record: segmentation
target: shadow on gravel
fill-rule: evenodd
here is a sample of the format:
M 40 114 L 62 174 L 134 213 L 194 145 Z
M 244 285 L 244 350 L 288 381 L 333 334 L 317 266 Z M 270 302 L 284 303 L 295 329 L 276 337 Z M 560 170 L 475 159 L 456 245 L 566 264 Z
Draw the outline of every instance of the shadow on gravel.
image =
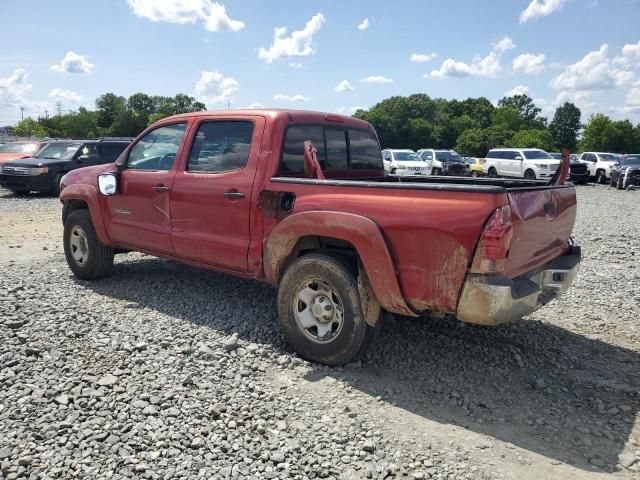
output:
M 21 200 L 32 200 L 46 198 L 58 198 L 55 196 L 50 193 L 33 192 L 27 193 L 14 193 L 8 190 L 4 189 L 0 189 L 0 199 L 5 199 L 17 198 Z
M 553 325 L 534 321 L 527 321 L 496 328 L 479 327 L 450 320 L 422 320 L 392 319 L 383 325 L 378 339 L 361 365 L 332 369 L 315 364 L 306 379 L 316 381 L 328 375 L 344 380 L 368 395 L 379 396 L 403 409 L 433 421 L 459 426 L 515 445 L 585 470 L 614 471 L 631 433 L 640 405 L 640 358 L 636 352 L 585 337 Z M 273 343 L 277 348 L 286 349 L 276 323 L 275 290 L 270 286 L 155 259 L 117 263 L 112 279 L 82 285 L 100 294 L 136 303 L 140 307 L 227 332 L 236 332 L 247 341 Z M 429 433 L 410 424 L 406 430 L 407 437 Z M 492 448 L 483 443 L 469 447 Z

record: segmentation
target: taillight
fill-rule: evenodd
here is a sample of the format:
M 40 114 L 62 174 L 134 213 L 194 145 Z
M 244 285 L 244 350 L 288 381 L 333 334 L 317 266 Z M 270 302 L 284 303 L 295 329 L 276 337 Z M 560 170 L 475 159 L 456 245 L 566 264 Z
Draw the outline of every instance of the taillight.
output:
M 497 209 L 490 218 L 485 227 L 477 247 L 471 269 L 471 273 L 490 274 L 495 274 L 504 273 L 511 241 L 513 234 L 511 220 L 511 211 L 510 206 L 506 205 Z

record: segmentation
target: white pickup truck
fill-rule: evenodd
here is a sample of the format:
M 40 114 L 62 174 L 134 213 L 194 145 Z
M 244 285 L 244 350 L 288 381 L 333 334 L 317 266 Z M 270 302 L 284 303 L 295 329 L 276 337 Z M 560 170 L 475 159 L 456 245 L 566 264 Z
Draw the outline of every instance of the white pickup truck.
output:
M 597 183 L 605 184 L 611 179 L 611 167 L 620 161 L 620 155 L 612 153 L 596 152 L 583 152 L 580 156 L 578 160 L 587 164 L 591 178 L 596 180 Z
M 423 175 L 429 175 L 431 172 L 431 167 L 416 154 L 413 150 L 405 149 L 384 149 L 382 153 L 384 168 L 388 174 L 400 176 Z

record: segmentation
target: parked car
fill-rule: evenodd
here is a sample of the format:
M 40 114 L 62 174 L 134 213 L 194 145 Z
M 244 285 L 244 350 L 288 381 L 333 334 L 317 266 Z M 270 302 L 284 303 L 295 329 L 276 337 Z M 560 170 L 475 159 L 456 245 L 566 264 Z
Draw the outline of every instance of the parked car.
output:
M 50 192 L 57 196 L 59 192 L 60 180 L 64 174 L 77 168 L 114 162 L 120 153 L 125 149 L 129 142 L 117 140 L 92 140 L 88 141 L 78 140 L 61 140 L 47 142 L 40 150 L 31 157 L 0 164 L 0 185 L 17 194 L 27 193 L 31 191 Z
M 385 171 L 390 174 L 399 176 L 422 175 L 428 175 L 431 170 L 425 162 L 421 160 L 413 150 L 405 149 L 386 149 L 382 151 L 382 155 Z
M 419 157 L 427 163 L 431 163 L 432 175 L 443 175 L 464 176 L 470 174 L 470 170 L 465 160 L 458 153 L 453 150 L 439 149 L 422 149 L 417 152 Z
M 584 184 L 588 182 L 590 177 L 590 173 L 588 167 L 586 163 L 578 160 L 578 155 L 570 154 L 570 172 L 568 178 L 571 181 L 575 184 Z M 562 155 L 561 153 L 554 152 L 549 154 L 552 158 L 560 160 Z
M 500 148 L 491 150 L 487 153 L 485 162 L 483 166 L 483 172 L 491 177 L 506 177 L 523 178 L 529 180 L 544 179 L 548 179 L 552 177 L 558 167 L 560 162 L 552 158 L 546 151 L 539 149 L 526 149 Z
M 0 145 L 0 162 L 4 162 L 18 159 L 31 157 L 34 154 L 46 143 L 42 141 L 13 141 L 2 145 Z
M 618 189 L 625 189 L 631 185 L 640 185 L 640 154 L 628 154 L 623 156 L 618 163 L 614 164 L 610 171 L 611 178 L 610 181 L 610 186 L 614 186 Z
M 474 177 L 478 177 L 483 175 L 483 164 L 485 159 L 478 158 L 474 157 L 464 157 L 466 161 L 469 165 L 470 174 Z
M 584 152 L 580 155 L 579 160 L 587 163 L 589 170 L 591 179 L 595 180 L 598 183 L 603 184 L 610 180 L 611 174 L 611 169 L 615 163 L 619 162 L 621 157 L 619 154 L 600 152 Z
M 290 344 L 303 358 L 332 365 L 350 362 L 368 348 L 383 310 L 411 317 L 427 311 L 458 316 L 461 320 L 490 326 L 518 319 L 552 300 L 567 289 L 577 273 L 581 250 L 570 240 L 576 214 L 576 193 L 573 184 L 547 186 L 545 182 L 482 180 L 462 176 L 446 183 L 430 176 L 390 177 L 386 174 L 376 133 L 370 124 L 352 117 L 294 110 L 234 110 L 185 114 L 166 118 L 145 129 L 114 164 L 76 169 L 63 176 L 61 187 L 64 251 L 70 269 L 79 279 L 92 280 L 110 275 L 115 252 L 133 250 L 276 285 L 278 318 Z M 165 146 L 151 157 L 144 154 L 159 142 Z M 323 141 L 330 134 L 332 143 Z

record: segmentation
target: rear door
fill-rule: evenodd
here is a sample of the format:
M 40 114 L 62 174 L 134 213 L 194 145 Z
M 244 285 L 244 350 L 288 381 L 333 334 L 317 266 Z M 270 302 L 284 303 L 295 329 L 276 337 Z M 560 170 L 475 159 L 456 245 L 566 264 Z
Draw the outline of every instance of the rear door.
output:
M 514 189 L 509 191 L 508 198 L 512 213 L 513 235 L 507 260 L 506 271 L 507 275 L 512 278 L 533 270 L 565 252 L 567 248 L 567 242 L 573 229 L 576 215 L 576 196 L 575 187 L 571 185 L 562 187 L 543 187 L 534 190 L 528 189 Z
M 176 159 L 181 157 L 184 147 L 184 141 L 187 125 L 185 121 L 161 126 L 147 133 L 135 144 L 129 152 L 125 167 L 120 173 L 118 181 L 118 191 L 116 195 L 102 197 L 108 206 L 104 210 L 109 219 L 110 235 L 115 243 L 135 249 L 165 254 L 174 254 L 171 238 L 170 203 L 170 193 L 176 172 Z
M 184 165 L 174 179 L 171 195 L 172 240 L 176 254 L 185 259 L 237 271 L 248 271 L 247 255 L 251 238 L 250 223 L 252 199 L 252 188 L 258 165 L 261 141 L 264 128 L 264 117 L 233 117 L 202 119 L 193 127 L 191 151 L 186 154 Z

